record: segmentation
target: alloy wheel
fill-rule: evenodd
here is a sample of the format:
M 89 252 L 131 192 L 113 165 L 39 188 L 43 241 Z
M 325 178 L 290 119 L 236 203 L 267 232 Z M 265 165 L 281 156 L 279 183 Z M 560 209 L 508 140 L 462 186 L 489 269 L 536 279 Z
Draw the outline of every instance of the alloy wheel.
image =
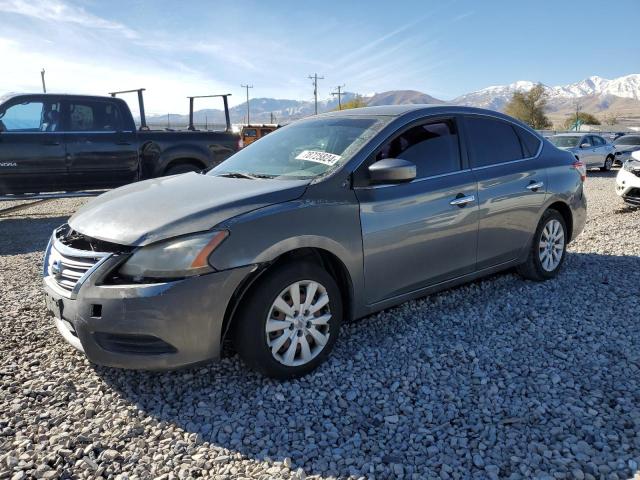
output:
M 539 245 L 539 256 L 540 262 L 544 270 L 551 272 L 555 270 L 560 264 L 564 250 L 565 240 L 565 235 L 564 230 L 560 222 L 555 219 L 551 219 L 545 226 L 541 234 Z
M 329 298 L 326 288 L 320 283 L 310 280 L 302 280 L 291 284 L 280 293 L 273 302 L 267 317 L 265 327 L 267 344 L 274 358 L 283 365 L 290 366 L 298 366 L 306 364 L 316 357 L 323 350 L 329 339 L 331 314 Z

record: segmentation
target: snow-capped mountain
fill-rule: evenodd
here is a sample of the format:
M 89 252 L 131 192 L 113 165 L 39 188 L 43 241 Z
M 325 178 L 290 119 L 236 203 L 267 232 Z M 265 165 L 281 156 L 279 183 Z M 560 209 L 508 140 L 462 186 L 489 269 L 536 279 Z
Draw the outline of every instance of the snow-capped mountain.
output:
M 555 100 L 566 100 L 574 98 L 599 96 L 603 97 L 611 95 L 618 97 L 640 100 L 640 74 L 633 74 L 609 80 L 598 76 L 593 76 L 578 82 L 566 85 L 556 86 L 545 86 L 549 100 L 552 104 Z M 451 103 L 501 110 L 516 91 L 528 91 L 537 83 L 530 81 L 518 81 L 507 85 L 492 86 L 454 98 Z

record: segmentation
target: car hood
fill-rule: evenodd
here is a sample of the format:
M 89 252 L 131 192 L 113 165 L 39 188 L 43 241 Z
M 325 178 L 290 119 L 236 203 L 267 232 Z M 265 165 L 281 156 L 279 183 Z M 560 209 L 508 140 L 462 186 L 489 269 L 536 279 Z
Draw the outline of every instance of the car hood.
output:
M 640 145 L 614 145 L 615 150 L 618 152 L 632 152 L 638 150 L 640 150 Z
M 176 236 L 207 230 L 228 219 L 259 208 L 296 199 L 304 193 L 309 180 L 277 180 L 232 178 L 188 173 L 180 175 L 149 180 L 131 184 L 108 192 L 98 197 L 77 211 L 68 221 L 72 229 L 84 235 L 101 240 L 127 246 L 140 246 Z

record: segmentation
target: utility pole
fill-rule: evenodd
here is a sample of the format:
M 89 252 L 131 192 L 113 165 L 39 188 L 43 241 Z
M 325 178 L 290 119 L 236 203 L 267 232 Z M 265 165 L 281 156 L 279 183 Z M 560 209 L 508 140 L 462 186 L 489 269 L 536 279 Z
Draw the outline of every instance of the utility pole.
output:
M 579 113 L 582 109 L 582 106 L 578 103 L 576 103 L 576 127 L 576 131 L 579 131 Z
M 251 124 L 250 123 L 250 116 L 249 97 L 249 89 L 254 87 L 251 85 L 245 84 L 247 85 L 241 85 L 241 87 L 246 89 L 247 115 L 247 125 Z
M 270 122 L 271 124 L 275 124 L 275 118 L 273 112 L 270 112 Z
M 324 77 L 319 77 L 317 73 L 313 73 L 315 74 L 313 76 L 309 75 L 308 78 L 313 80 L 314 90 L 314 97 L 315 115 L 317 115 L 318 111 L 317 107 L 318 99 L 317 101 L 318 93 L 318 80 L 324 79 Z
M 41 77 L 42 81 L 43 93 L 46 93 L 45 75 L 45 71 L 44 67 L 41 71 Z
M 337 95 L 338 96 L 339 110 L 341 110 L 341 98 L 343 94 L 344 96 L 344 90 L 345 86 L 344 84 L 341 86 L 336 86 L 337 92 L 332 92 L 331 95 L 333 96 Z

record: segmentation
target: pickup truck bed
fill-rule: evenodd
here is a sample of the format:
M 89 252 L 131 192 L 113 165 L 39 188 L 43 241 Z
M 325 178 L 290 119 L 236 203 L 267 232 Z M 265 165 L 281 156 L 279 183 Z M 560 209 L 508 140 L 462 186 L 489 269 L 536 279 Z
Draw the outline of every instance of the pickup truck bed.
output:
M 230 132 L 137 130 L 129 108 L 122 99 L 110 97 L 46 94 L 24 94 L 0 97 L 0 195 L 106 189 L 149 178 L 212 168 L 236 152 L 239 146 L 239 136 Z

